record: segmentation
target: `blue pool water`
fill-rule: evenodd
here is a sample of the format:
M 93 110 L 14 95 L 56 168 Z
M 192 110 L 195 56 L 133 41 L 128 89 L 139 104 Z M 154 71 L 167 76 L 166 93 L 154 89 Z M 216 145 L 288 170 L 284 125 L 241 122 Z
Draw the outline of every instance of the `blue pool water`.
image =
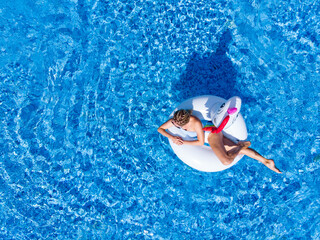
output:
M 318 1 L 228 0 L 203 1 L 199 0 L 172 1 L 46 0 L 0 1 L 0 136 L 0 239 L 231 239 L 320 239 L 320 126 L 319 121 L 320 99 L 320 48 L 320 6 Z M 205 94 L 217 95 L 226 98 L 237 95 L 243 99 L 242 113 L 247 124 L 252 147 L 267 157 L 273 159 L 284 174 L 278 175 L 257 162 L 245 157 L 231 169 L 216 173 L 203 173 L 190 168 L 176 157 L 165 139 L 157 133 L 157 127 L 165 121 L 172 110 L 184 99 Z

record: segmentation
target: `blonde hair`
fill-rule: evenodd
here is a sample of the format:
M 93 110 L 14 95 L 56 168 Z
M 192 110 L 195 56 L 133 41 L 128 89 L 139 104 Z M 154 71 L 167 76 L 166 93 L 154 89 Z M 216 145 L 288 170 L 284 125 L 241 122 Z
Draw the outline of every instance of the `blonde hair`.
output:
M 183 109 L 176 111 L 174 114 L 173 118 L 174 122 L 178 124 L 179 126 L 183 126 L 187 124 L 190 120 L 190 117 L 192 113 L 192 110 L 186 110 Z

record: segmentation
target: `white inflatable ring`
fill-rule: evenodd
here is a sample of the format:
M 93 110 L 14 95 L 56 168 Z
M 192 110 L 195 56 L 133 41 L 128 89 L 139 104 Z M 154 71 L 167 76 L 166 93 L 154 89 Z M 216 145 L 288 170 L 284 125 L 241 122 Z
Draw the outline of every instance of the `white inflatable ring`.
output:
M 181 103 L 173 112 L 170 116 L 171 118 L 174 112 L 180 109 L 192 109 L 193 111 L 192 115 L 197 117 L 202 121 L 212 121 L 217 127 L 228 113 L 227 114 L 227 109 L 235 107 L 239 110 L 235 114 L 231 115 L 228 123 L 225 127 L 223 131 L 224 136 L 235 142 L 247 139 L 247 130 L 246 125 L 242 116 L 239 112 L 241 107 L 241 99 L 238 97 L 233 97 L 227 101 L 224 99 L 216 96 L 206 95 L 189 99 Z M 176 155 L 185 163 L 191 167 L 200 171 L 209 172 L 215 172 L 224 170 L 236 164 L 244 155 L 238 155 L 231 165 L 223 165 L 214 153 L 208 143 L 207 139 L 210 132 L 205 132 L 205 140 L 206 144 L 202 146 L 178 145 L 174 144 L 170 139 L 169 142 Z M 166 130 L 174 136 L 179 136 L 186 140 L 194 139 L 194 137 L 188 136 L 189 132 L 173 127 L 172 127 Z

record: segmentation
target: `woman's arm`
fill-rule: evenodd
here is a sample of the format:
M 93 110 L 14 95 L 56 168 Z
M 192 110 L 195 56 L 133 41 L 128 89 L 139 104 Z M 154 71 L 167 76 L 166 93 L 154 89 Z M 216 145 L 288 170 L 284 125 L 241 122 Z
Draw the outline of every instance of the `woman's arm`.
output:
M 172 121 L 172 119 L 169 119 L 168 121 L 163 124 L 158 128 L 158 132 L 164 136 L 168 138 L 173 141 L 173 143 L 177 144 L 178 145 L 182 145 L 183 143 L 183 142 L 182 138 L 177 136 L 173 136 L 166 131 L 165 130 L 173 126 Z

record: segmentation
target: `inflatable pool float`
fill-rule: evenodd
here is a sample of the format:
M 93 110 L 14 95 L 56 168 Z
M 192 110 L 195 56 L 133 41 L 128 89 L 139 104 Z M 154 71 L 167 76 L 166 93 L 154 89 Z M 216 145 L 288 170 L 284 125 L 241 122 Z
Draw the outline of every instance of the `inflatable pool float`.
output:
M 193 109 L 192 115 L 200 119 L 203 123 L 207 122 L 214 123 L 215 126 L 219 126 L 222 121 L 228 116 L 228 109 L 233 108 L 237 108 L 237 112 L 231 115 L 229 120 L 222 132 L 224 136 L 236 143 L 247 139 L 247 129 L 243 118 L 240 112 L 241 104 L 241 99 L 238 97 L 233 97 L 227 101 L 224 99 L 216 96 L 206 95 L 189 99 L 181 103 L 173 112 L 170 116 L 172 118 L 174 112 L 180 109 Z M 224 170 L 236 164 L 244 155 L 238 155 L 230 165 L 223 165 L 214 153 L 208 143 L 208 136 L 211 132 L 205 131 L 205 145 L 201 146 L 179 145 L 174 144 L 169 138 L 169 142 L 176 155 L 185 163 L 191 167 L 200 171 L 209 172 L 215 172 Z M 176 127 L 172 127 L 166 130 L 173 136 L 179 136 L 185 140 L 194 140 L 195 133 L 186 131 Z

